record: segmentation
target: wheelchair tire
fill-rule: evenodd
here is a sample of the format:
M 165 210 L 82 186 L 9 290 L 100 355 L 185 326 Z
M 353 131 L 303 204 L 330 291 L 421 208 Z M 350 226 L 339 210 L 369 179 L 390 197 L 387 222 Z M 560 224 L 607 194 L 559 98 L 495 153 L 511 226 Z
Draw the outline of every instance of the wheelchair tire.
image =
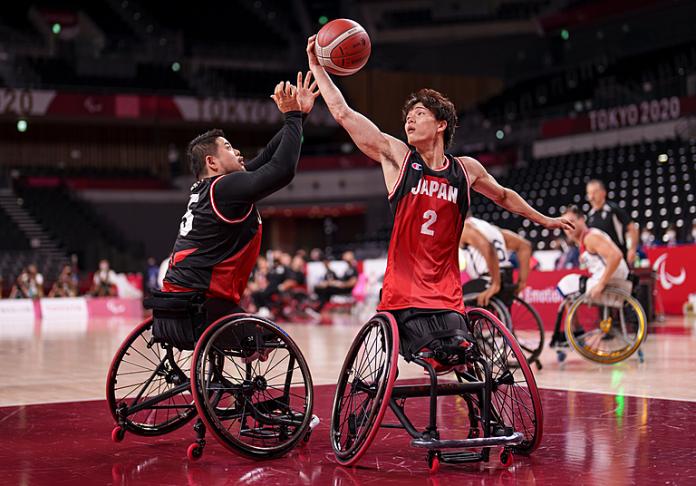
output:
M 349 466 L 357 463 L 367 450 L 377 434 L 385 412 L 388 407 L 398 368 L 399 337 L 397 325 L 393 316 L 388 313 L 377 313 L 360 330 L 353 342 L 344 361 L 337 386 L 332 408 L 330 435 L 332 447 L 337 460 L 342 465 Z M 349 408 L 355 403 L 356 409 Z
M 637 351 L 647 336 L 647 320 L 644 310 L 638 301 L 627 292 L 615 288 L 607 287 L 602 297 L 603 302 L 592 302 L 586 294 L 575 300 L 571 306 L 565 319 L 565 330 L 567 340 L 578 353 L 589 360 L 602 364 L 613 364 L 627 359 Z M 612 331 L 617 327 L 613 321 L 618 314 L 620 334 Z M 597 307 L 602 316 L 593 317 L 593 307 Z M 612 348 L 611 344 L 618 341 L 619 347 Z M 579 328 L 584 329 L 582 333 L 572 331 Z M 631 325 L 631 331 L 629 335 L 627 324 Z
M 192 391 L 197 410 L 208 431 L 228 450 L 249 458 L 266 459 L 282 456 L 306 436 L 312 418 L 313 398 L 313 384 L 308 366 L 298 346 L 284 331 L 269 320 L 247 314 L 233 314 L 220 319 L 207 328 L 198 341 L 192 361 L 191 374 Z
M 470 328 L 480 354 L 490 362 L 493 383 L 491 415 L 493 420 L 491 424 L 492 428 L 511 428 L 522 433 L 524 437 L 523 442 L 510 448 L 514 452 L 526 455 L 534 451 L 540 444 L 543 433 L 543 412 L 540 397 L 535 379 L 523 352 L 510 330 L 488 310 L 475 308 L 467 310 Z M 473 362 L 479 380 L 484 374 L 479 363 Z M 519 366 L 512 366 L 510 362 L 516 362 Z M 481 411 L 481 404 L 474 404 Z M 484 431 L 484 437 L 492 435 Z M 465 375 L 457 373 L 459 379 Z
M 169 433 L 184 425 L 197 415 L 190 392 L 189 381 L 191 351 L 182 351 L 154 341 L 152 334 L 153 318 L 148 318 L 137 326 L 125 339 L 115 355 L 110 366 L 106 386 L 106 396 L 110 411 L 117 424 L 127 431 L 144 436 L 154 436 Z
M 508 326 L 517 340 L 529 363 L 537 361 L 543 350 L 545 339 L 545 335 L 543 323 L 538 313 L 530 304 L 516 296 L 515 296 L 509 311 L 511 320 Z M 519 329 L 521 324 L 526 324 L 524 329 Z M 530 333 L 528 337 L 522 333 Z M 525 329 L 530 326 L 532 329 Z

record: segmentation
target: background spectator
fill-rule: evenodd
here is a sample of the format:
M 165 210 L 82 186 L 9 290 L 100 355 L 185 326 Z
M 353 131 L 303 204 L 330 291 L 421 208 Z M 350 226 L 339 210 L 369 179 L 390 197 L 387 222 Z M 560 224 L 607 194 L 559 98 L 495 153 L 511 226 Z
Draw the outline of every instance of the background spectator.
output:
M 268 275 L 268 284 L 265 289 L 257 291 L 252 293 L 252 299 L 260 315 L 266 316 L 270 315 L 269 307 L 273 296 L 278 294 L 280 285 L 290 278 L 290 267 L 291 259 L 290 255 L 281 251 L 274 251 L 274 264 Z
M 114 271 L 110 269 L 109 261 L 106 258 L 99 261 L 99 269 L 94 274 L 92 287 L 90 290 L 90 295 L 101 297 L 106 296 L 116 296 L 116 275 Z
M 357 281 L 358 276 L 357 263 L 353 253 L 349 251 L 342 254 L 342 260 L 348 264 L 347 270 L 341 277 L 337 277 L 335 273 L 330 269 L 328 260 L 324 260 L 326 271 L 324 278 L 315 288 L 318 299 L 318 310 L 321 311 L 334 295 L 350 295 Z
M 696 243 L 696 220 L 694 220 L 692 224 L 690 231 L 691 232 L 687 234 L 686 241 L 688 243 Z
M 58 278 L 54 283 L 47 297 L 76 297 L 78 294 L 78 289 L 73 279 L 72 268 L 71 264 L 65 264 Z
M 668 227 L 663 237 L 663 243 L 668 246 L 676 246 L 678 243 L 677 232 L 677 228 L 672 222 Z
M 39 273 L 35 264 L 30 264 L 27 268 L 23 270 L 17 278 L 10 294 L 10 298 L 30 298 L 34 299 L 43 297 L 43 277 L 41 273 Z

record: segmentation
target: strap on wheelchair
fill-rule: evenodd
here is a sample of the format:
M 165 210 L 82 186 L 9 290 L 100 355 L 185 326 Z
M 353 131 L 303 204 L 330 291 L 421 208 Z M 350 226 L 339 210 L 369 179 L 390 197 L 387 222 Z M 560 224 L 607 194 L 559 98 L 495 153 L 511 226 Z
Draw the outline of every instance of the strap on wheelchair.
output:
M 446 329 L 448 330 L 433 331 L 424 336 L 420 339 L 411 343 L 410 348 L 416 352 L 425 347 L 433 341 L 446 338 L 450 338 L 459 336 L 463 338 L 463 339 L 467 339 L 468 337 L 467 333 L 463 330 L 459 329 Z
M 201 292 L 166 292 L 152 291 L 152 297 L 144 299 L 143 304 L 146 309 L 153 309 L 154 312 L 161 311 L 166 311 L 188 313 L 193 312 L 195 313 L 200 312 L 205 301 L 205 295 Z

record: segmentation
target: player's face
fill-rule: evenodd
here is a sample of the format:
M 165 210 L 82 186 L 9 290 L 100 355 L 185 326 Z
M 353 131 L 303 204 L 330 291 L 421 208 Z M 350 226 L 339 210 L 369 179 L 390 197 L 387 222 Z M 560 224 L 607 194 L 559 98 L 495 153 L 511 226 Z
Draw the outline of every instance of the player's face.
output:
M 243 156 L 241 156 L 240 151 L 232 147 L 228 140 L 220 136 L 217 140 L 218 148 L 217 157 L 221 170 L 220 172 L 224 174 L 240 171 L 245 171 L 244 160 Z
M 594 183 L 589 183 L 586 188 L 586 193 L 588 202 L 590 203 L 592 207 L 597 208 L 601 207 L 605 203 L 606 197 L 606 193 L 600 184 Z
M 409 144 L 415 145 L 419 142 L 432 140 L 437 134 L 443 122 L 437 120 L 432 112 L 419 102 L 415 104 L 407 114 L 404 127 Z
M 572 240 L 578 242 L 581 235 L 585 229 L 585 222 L 584 218 L 580 218 L 572 212 L 569 212 L 563 215 L 574 225 L 574 229 L 563 229 L 567 237 Z

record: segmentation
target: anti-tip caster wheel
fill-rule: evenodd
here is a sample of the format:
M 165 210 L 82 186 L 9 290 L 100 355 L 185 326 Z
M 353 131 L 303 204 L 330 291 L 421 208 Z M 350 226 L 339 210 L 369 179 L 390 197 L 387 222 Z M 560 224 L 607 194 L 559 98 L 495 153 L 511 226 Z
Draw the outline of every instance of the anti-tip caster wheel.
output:
M 509 467 L 513 464 L 514 458 L 512 452 L 506 449 L 502 449 L 504 450 L 501 450 L 499 458 L 501 463 L 505 468 Z
M 439 471 L 440 467 L 440 455 L 439 451 L 429 451 L 427 459 L 428 465 L 428 469 L 430 474 L 435 474 Z
M 187 452 L 187 458 L 191 461 L 197 461 L 202 457 L 203 453 L 203 448 L 197 443 L 193 443 L 188 446 Z
M 117 443 L 123 441 L 125 436 L 125 429 L 119 426 L 117 426 L 112 430 L 111 437 L 112 441 Z

